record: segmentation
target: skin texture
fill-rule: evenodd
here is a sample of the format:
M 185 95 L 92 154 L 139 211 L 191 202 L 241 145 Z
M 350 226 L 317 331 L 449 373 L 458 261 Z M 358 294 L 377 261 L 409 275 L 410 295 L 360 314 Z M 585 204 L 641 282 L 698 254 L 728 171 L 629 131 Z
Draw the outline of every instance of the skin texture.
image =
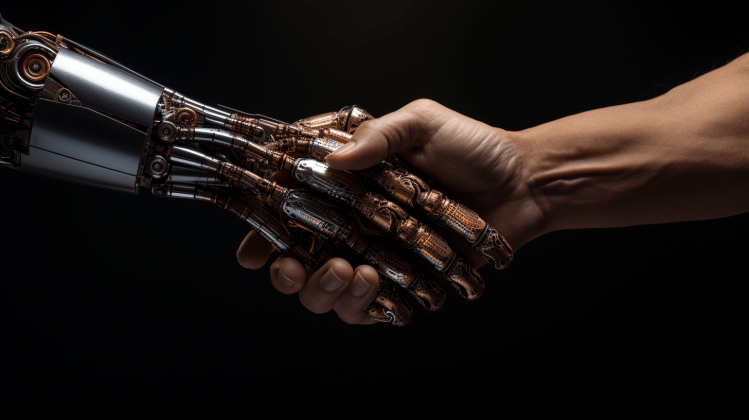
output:
M 473 209 L 506 238 L 515 251 L 529 241 L 548 232 L 564 229 L 613 227 L 717 218 L 740 214 L 749 210 L 749 54 L 652 100 L 589 111 L 518 132 L 505 131 L 466 117 L 430 100 L 418 100 L 390 114 L 361 125 L 349 143 L 327 158 L 330 167 L 347 170 L 367 169 L 395 152 L 429 176 L 441 192 Z M 334 310 L 343 321 L 353 324 L 373 324 L 363 311 L 376 295 L 377 274 L 370 266 L 353 267 L 343 259 L 334 259 L 312 274 L 292 258 L 281 258 L 272 264 L 270 272 L 273 285 L 284 294 L 298 293 L 302 304 L 316 314 Z M 239 263 L 248 268 L 261 268 L 271 254 L 271 246 L 254 233 L 250 233 L 237 252 Z M 486 262 L 461 238 L 447 234 L 451 244 L 477 268 Z

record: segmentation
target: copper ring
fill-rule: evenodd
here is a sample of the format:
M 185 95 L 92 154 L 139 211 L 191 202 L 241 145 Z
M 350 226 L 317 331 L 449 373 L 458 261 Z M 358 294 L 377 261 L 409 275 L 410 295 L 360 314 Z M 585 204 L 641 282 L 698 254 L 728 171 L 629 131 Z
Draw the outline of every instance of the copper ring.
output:
M 193 127 L 197 125 L 197 115 L 195 111 L 191 109 L 187 108 L 183 108 L 176 111 L 174 115 L 174 120 L 176 123 L 185 127 Z
M 13 37 L 9 32 L 5 31 L 0 31 L 0 40 L 2 40 L 5 42 L 0 43 L 0 54 L 2 55 L 6 55 L 12 52 L 15 46 L 15 42 L 14 42 Z M 1 46 L 3 43 L 6 46 Z
M 29 55 L 23 60 L 22 67 L 23 74 L 25 78 L 32 82 L 39 82 L 45 79 L 49 73 L 51 65 L 48 59 L 42 54 L 35 53 Z

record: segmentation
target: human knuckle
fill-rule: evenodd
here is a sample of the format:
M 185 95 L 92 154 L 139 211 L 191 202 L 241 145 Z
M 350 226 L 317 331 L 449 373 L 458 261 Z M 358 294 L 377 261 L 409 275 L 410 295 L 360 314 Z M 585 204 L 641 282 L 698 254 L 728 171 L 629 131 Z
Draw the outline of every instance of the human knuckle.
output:
M 421 98 L 414 101 L 408 104 L 408 107 L 412 109 L 427 109 L 439 107 L 441 106 L 439 103 L 433 100 L 425 98 Z

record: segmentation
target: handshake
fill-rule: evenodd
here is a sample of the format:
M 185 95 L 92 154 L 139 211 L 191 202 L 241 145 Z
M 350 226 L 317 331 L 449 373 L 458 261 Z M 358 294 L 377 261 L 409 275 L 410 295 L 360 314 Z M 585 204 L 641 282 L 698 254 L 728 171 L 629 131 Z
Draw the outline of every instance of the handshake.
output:
M 146 187 L 159 196 L 209 201 L 237 214 L 254 228 L 237 251 L 240 263 L 249 269 L 264 266 L 274 248 L 284 255 L 270 266 L 272 284 L 284 294 L 298 293 L 303 305 L 317 314 L 333 310 L 348 324 L 370 324 L 380 321 L 404 326 L 413 313 L 401 290 L 431 311 L 441 308 L 446 296 L 441 284 L 452 284 L 465 299 L 477 299 L 485 285 L 474 268 L 487 262 L 498 270 L 508 266 L 515 251 L 534 238 L 555 230 L 612 227 L 716 218 L 745 213 L 749 207 L 746 185 L 749 159 L 746 150 L 749 55 L 745 55 L 658 98 L 584 112 L 517 132 L 491 127 L 428 100 L 419 100 L 377 119 L 355 106 L 288 124 L 265 116 L 202 104 L 160 84 L 73 40 L 46 32 L 25 31 L 0 18 L 0 167 L 106 189 L 134 193 Z
M 298 294 L 303 303 L 316 313 L 335 309 L 346 322 L 407 324 L 413 311 L 401 294 L 401 288 L 428 310 L 440 309 L 447 297 L 440 284 L 452 284 L 466 300 L 479 298 L 485 283 L 472 266 L 486 261 L 499 270 L 512 261 L 512 249 L 498 231 L 468 205 L 492 209 L 513 190 L 512 162 L 502 166 L 502 155 L 511 156 L 511 150 L 500 145 L 504 133 L 426 100 L 414 102 L 401 111 L 377 120 L 356 105 L 291 124 L 223 107 L 210 107 L 177 93 L 72 40 L 46 32 L 25 31 L 0 18 L 0 166 L 90 186 L 133 193 L 147 187 L 157 196 L 210 201 L 238 215 L 255 229 L 237 254 L 245 267 L 262 266 L 274 247 L 285 256 L 271 267 L 271 276 L 279 291 Z M 416 167 L 433 176 L 430 181 Z
M 512 259 L 512 250 L 503 237 L 475 212 L 445 195 L 408 163 L 394 153 L 367 169 L 349 171 L 331 168 L 326 162 L 355 147 L 354 137 L 357 129 L 366 130 L 372 115 L 355 106 L 288 124 L 265 117 L 237 112 L 227 116 L 223 111 L 200 106 L 173 91 L 165 91 L 158 107 L 154 130 L 165 146 L 161 153 L 150 158 L 145 170 L 159 177 L 151 191 L 158 196 L 187 198 L 212 202 L 234 213 L 251 225 L 254 230 L 239 253 L 240 261 L 249 266 L 263 265 L 271 245 L 285 256 L 271 270 L 278 289 L 289 294 L 298 291 L 308 299 L 310 309 L 320 312 L 339 306 L 353 324 L 373 320 L 401 326 L 408 322 L 413 312 L 407 300 L 401 296 L 401 288 L 429 311 L 442 307 L 446 295 L 439 283 L 450 283 L 466 299 L 478 299 L 484 290 L 484 283 L 478 273 L 451 245 L 442 232 L 461 239 L 497 269 L 505 268 Z M 354 271 L 345 261 L 367 263 Z M 316 270 L 319 274 L 306 279 L 306 274 Z

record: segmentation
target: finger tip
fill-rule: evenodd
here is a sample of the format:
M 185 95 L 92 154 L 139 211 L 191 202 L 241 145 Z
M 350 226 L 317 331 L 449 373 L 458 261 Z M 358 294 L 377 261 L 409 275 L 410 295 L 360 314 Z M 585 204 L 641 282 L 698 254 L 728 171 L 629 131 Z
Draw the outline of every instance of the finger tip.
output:
M 325 163 L 330 167 L 334 169 L 343 170 L 348 170 L 353 169 L 350 164 L 349 160 L 346 155 L 329 155 L 325 157 Z
M 245 238 L 240 245 L 236 254 L 239 264 L 243 267 L 249 269 L 254 269 L 261 268 L 268 260 L 273 250 L 271 244 L 263 237 L 253 230 Z
M 356 268 L 356 273 L 360 274 L 364 280 L 371 284 L 376 284 L 379 280 L 379 274 L 372 266 L 366 265 L 361 265 Z
M 259 268 L 263 266 L 267 260 L 267 258 L 261 261 L 257 256 L 253 255 L 248 255 L 241 249 L 237 251 L 237 260 L 240 265 L 241 266 L 246 269 L 255 269 Z
M 342 276 L 351 277 L 353 276 L 354 270 L 351 264 L 345 259 L 336 257 L 337 258 L 333 258 L 328 262 L 329 268 L 333 269 L 334 273 L 340 277 Z
M 297 260 L 290 257 L 281 257 L 273 263 L 272 269 L 276 274 L 280 271 L 282 271 L 286 277 L 298 283 L 306 281 L 307 277 L 307 269 Z

